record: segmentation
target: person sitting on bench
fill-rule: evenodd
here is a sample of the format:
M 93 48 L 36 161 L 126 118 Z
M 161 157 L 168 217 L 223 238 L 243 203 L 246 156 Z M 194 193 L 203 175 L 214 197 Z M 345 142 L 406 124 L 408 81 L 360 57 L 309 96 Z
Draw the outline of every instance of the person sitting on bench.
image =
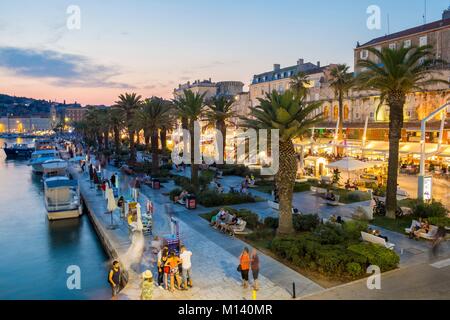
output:
M 176 202 L 181 203 L 179 204 L 185 205 L 186 203 L 186 199 L 189 195 L 189 193 L 185 190 L 184 189 L 178 197 L 177 196 Z
M 217 228 L 218 228 L 221 222 L 225 220 L 225 219 L 228 214 L 228 212 L 223 208 L 221 208 L 218 213 L 214 216 L 212 218 L 210 223 L 212 227 Z
M 327 201 L 328 200 L 333 202 L 336 201 L 336 198 L 333 192 L 329 190 L 328 190 L 325 197 Z
M 375 236 L 377 236 L 377 237 L 385 239 L 386 242 L 388 242 L 388 237 L 384 236 L 383 237 L 380 230 L 373 230 L 372 234 Z
M 229 231 L 232 227 L 237 225 L 239 221 L 239 220 L 236 215 L 228 214 L 225 221 L 219 225 L 219 229 L 223 232 Z

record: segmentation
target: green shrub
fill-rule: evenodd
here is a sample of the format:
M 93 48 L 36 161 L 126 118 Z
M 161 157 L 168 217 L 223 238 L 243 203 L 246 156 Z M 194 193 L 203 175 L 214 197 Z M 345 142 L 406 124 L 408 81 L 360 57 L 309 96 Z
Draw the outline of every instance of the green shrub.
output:
M 296 183 L 294 187 L 294 192 L 297 193 L 310 191 L 311 187 L 312 186 L 308 183 Z
M 333 224 L 326 224 L 320 226 L 314 230 L 313 234 L 317 237 L 318 241 L 322 244 L 338 244 L 342 243 L 346 240 L 345 235 L 343 228 L 339 225 Z
M 239 176 L 243 177 L 251 175 L 251 171 L 244 165 L 225 165 L 222 170 L 223 175 L 226 176 L 230 176 L 234 175 L 235 176 Z
M 377 187 L 373 189 L 373 195 L 380 197 L 385 197 L 386 195 L 386 186 L 384 186 L 378 187 L 377 185 Z
M 256 199 L 250 195 L 234 193 L 224 193 L 220 194 L 215 191 L 209 190 L 201 192 L 197 195 L 197 199 L 200 204 L 206 207 L 212 207 L 232 205 L 246 203 L 252 203 L 256 202 Z
M 369 200 L 370 198 L 369 194 L 365 192 L 359 191 L 353 191 L 348 193 L 347 198 L 349 202 L 360 202 Z
M 379 245 L 368 243 L 359 243 L 348 247 L 348 250 L 355 253 L 360 255 L 365 258 L 368 265 L 378 266 L 382 272 L 388 271 L 396 268 L 400 262 L 400 258 L 395 252 L 384 247 Z
M 359 263 L 353 262 L 349 262 L 346 266 L 346 272 L 351 276 L 355 278 L 363 274 L 363 269 Z
M 431 217 L 428 219 L 430 224 L 433 225 L 440 227 L 450 227 L 450 218 L 448 217 Z
M 427 218 L 434 217 L 446 217 L 448 212 L 446 208 L 442 203 L 437 201 L 434 201 L 430 203 L 418 202 L 416 205 L 413 210 L 413 214 L 417 217 Z
M 253 241 L 263 240 L 267 240 L 273 238 L 275 234 L 275 230 L 271 229 L 257 229 L 257 230 L 251 233 L 246 236 L 247 239 Z
M 264 225 L 266 228 L 273 229 L 277 229 L 279 224 L 279 220 L 278 218 L 270 217 L 266 217 L 264 221 Z
M 364 221 L 360 221 L 352 220 L 353 221 L 348 221 L 344 224 L 342 226 L 345 236 L 349 241 L 357 241 L 360 239 L 361 235 L 361 231 L 367 231 L 368 227 L 368 223 Z
M 174 201 L 175 199 L 175 197 L 179 196 L 182 192 L 183 190 L 179 188 L 176 188 L 171 191 L 170 190 L 169 197 L 171 201 Z
M 304 214 L 306 215 L 294 215 L 293 218 L 293 223 L 294 229 L 298 232 L 307 231 L 311 231 L 320 225 L 320 219 L 318 215 L 317 214 L 313 215 L 308 215 Z

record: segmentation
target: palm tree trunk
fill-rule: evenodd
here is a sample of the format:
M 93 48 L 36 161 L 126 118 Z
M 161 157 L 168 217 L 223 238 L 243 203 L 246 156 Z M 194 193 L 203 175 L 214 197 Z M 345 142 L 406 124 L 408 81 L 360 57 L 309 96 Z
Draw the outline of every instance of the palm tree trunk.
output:
M 338 141 L 341 142 L 343 141 L 343 127 L 344 129 L 343 123 L 344 119 L 343 108 L 343 93 L 341 92 L 339 92 L 338 100 L 339 108 L 339 118 L 338 137 Z M 339 156 L 343 155 L 344 151 L 342 147 L 337 148 L 337 150 Z
M 219 160 L 220 165 L 217 167 L 222 168 L 224 167 L 224 165 L 226 157 L 226 151 L 225 153 L 226 147 L 226 126 L 224 122 L 225 121 L 218 121 L 216 124 L 216 128 L 220 131 L 223 139 L 222 145 L 220 146 L 218 146 L 222 148 L 222 155 Z
M 152 176 L 157 175 L 159 170 L 159 164 L 158 145 L 158 131 L 156 130 L 154 130 L 151 135 L 151 142 L 152 162 Z
M 390 108 L 389 142 L 389 152 L 388 173 L 386 197 L 386 214 L 388 218 L 394 219 L 396 218 L 397 200 L 398 171 L 399 159 L 399 144 L 401 136 L 401 132 L 403 127 L 403 108 L 405 101 L 405 96 L 401 94 L 388 96 L 388 101 Z
M 120 132 L 118 127 L 116 126 L 114 126 L 113 131 L 114 131 L 114 135 L 115 151 L 115 152 L 117 156 L 120 152 Z
M 150 145 L 151 133 L 147 131 L 149 130 L 144 130 L 144 135 L 145 149 L 148 151 L 150 151 Z
M 161 148 L 163 152 L 164 151 L 167 150 L 167 129 L 163 127 L 160 131 Z
M 296 165 L 296 155 L 293 143 L 290 141 L 284 142 L 280 141 L 279 148 L 280 146 L 279 163 L 279 170 L 275 177 L 276 184 L 279 197 L 279 226 L 276 232 L 280 235 L 292 234 L 294 232 L 292 216 L 292 205 L 293 191 L 295 180 L 297 166 Z
M 130 128 L 128 130 L 129 135 L 130 153 L 130 160 L 131 162 L 135 162 L 136 160 L 136 156 L 135 141 L 135 131 Z
M 191 160 L 191 182 L 193 185 L 195 190 L 198 191 L 198 164 L 195 163 L 195 142 L 194 127 L 193 123 L 190 129 L 190 140 Z
M 106 130 L 104 133 L 104 141 L 105 149 L 108 150 L 109 148 L 109 130 Z

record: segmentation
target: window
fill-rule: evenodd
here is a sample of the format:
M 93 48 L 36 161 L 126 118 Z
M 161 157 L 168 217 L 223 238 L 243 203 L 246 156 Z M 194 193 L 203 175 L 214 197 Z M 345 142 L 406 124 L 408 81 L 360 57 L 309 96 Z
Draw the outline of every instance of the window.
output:
M 395 50 L 396 48 L 396 43 L 391 43 L 390 42 L 389 47 L 391 50 Z
M 427 44 L 427 36 L 424 36 L 420 37 L 419 41 L 419 45 L 422 46 L 426 46 Z
M 374 116 L 374 112 L 370 112 L 370 118 L 372 118 L 373 120 Z
M 405 40 L 404 43 L 404 48 L 410 48 L 411 46 L 411 40 L 407 39 L 409 40 Z
M 360 53 L 360 58 L 364 60 L 368 59 L 369 54 L 368 50 L 362 50 Z
M 355 114 L 355 118 L 358 119 L 360 118 L 360 116 L 358 112 L 356 113 Z

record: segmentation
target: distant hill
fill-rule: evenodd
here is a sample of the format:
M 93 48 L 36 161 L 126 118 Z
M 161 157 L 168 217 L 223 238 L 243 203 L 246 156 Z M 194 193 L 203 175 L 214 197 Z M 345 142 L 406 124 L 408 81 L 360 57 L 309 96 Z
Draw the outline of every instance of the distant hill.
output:
M 35 116 L 46 117 L 50 115 L 50 110 L 52 106 L 55 106 L 57 113 L 63 113 L 65 108 L 70 107 L 82 107 L 78 104 L 68 104 L 43 100 L 39 100 L 31 98 L 23 97 L 18 97 L 2 94 L 0 94 L 0 117 L 11 116 Z

